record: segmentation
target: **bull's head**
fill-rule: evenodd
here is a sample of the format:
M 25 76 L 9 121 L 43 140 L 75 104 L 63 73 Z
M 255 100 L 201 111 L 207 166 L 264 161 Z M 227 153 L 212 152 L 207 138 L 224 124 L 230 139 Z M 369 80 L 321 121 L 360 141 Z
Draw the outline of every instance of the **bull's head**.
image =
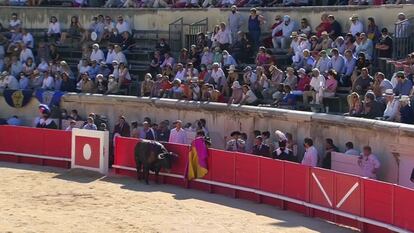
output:
M 161 166 L 167 170 L 171 168 L 171 164 L 173 159 L 173 157 L 178 157 L 178 155 L 174 153 L 170 152 L 163 152 L 165 153 L 161 153 L 157 156 L 161 163 Z

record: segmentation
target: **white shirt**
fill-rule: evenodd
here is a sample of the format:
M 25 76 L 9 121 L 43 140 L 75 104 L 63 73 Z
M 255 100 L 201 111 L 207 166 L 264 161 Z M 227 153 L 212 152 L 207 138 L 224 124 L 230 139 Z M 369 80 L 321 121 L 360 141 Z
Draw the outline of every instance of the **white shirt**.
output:
M 106 60 L 106 64 L 112 64 L 112 61 L 116 60 L 116 54 L 114 50 L 109 51 L 109 49 L 107 55 Z
M 313 77 L 312 78 L 310 82 L 310 86 L 314 88 L 313 89 L 317 92 L 319 92 L 321 88 L 323 88 L 325 85 L 325 81 L 326 81 L 324 77 L 321 75 L 320 74 L 317 78 Z
M 358 19 L 355 23 L 351 23 L 350 29 L 349 31 L 354 37 L 358 32 L 361 33 L 363 32 L 363 26 L 362 24 Z
M 90 60 L 93 61 L 95 60 L 96 61 L 99 63 L 100 61 L 105 60 L 104 54 L 102 50 L 98 49 L 99 50 L 94 51 L 96 50 L 92 50 L 90 57 Z
M 360 166 L 362 170 L 363 176 L 366 177 L 370 178 L 375 179 L 377 178 L 376 173 L 372 173 L 374 169 L 378 169 L 380 167 L 380 163 L 376 156 L 372 154 L 368 155 L 370 156 L 362 156 L 362 159 L 359 161 L 361 161 Z
M 186 72 L 185 69 L 183 69 L 180 71 L 177 70 L 176 74 L 174 79 L 179 79 L 177 80 L 185 81 L 185 76 Z
M 54 34 L 61 33 L 60 24 L 61 23 L 57 22 L 55 23 L 49 23 L 48 29 L 47 33 L 50 34 Z
M 115 61 L 116 60 L 120 63 L 124 63 L 125 65 L 127 64 L 127 60 L 125 55 L 120 51 L 121 52 L 116 53 L 116 57 Z
M 24 43 L 25 43 L 28 48 L 33 48 L 34 46 L 34 39 L 32 35 L 30 34 L 32 33 L 25 33 L 27 34 L 23 35 L 22 39 Z
M 245 93 L 247 94 L 243 94 L 243 98 L 245 98 L 245 102 L 250 104 L 255 102 L 258 98 L 256 96 L 253 92 L 252 90 L 249 90 Z
M 116 29 L 117 29 L 119 34 L 121 34 L 126 31 L 130 33 L 131 35 L 132 33 L 131 29 L 128 23 L 124 20 L 122 23 L 122 24 L 118 22 L 116 25 Z
M 46 62 L 42 62 L 38 65 L 37 69 L 41 72 L 47 71 L 49 67 L 48 63 Z
M 232 41 L 232 39 L 230 31 L 227 29 L 223 30 L 225 31 L 219 30 L 218 32 L 215 36 L 215 40 L 216 39 L 218 43 L 223 44 L 231 43 Z
M 394 121 L 396 117 L 398 112 L 399 112 L 399 100 L 394 99 L 394 100 L 387 103 L 386 108 L 384 112 L 384 117 L 387 117 L 387 121 Z
M 186 144 L 187 138 L 186 131 L 181 128 L 178 131 L 177 128 L 175 128 L 171 130 L 169 140 L 170 143 Z
M 34 61 L 34 57 L 32 52 L 31 49 L 27 48 L 25 49 L 20 52 L 20 61 L 21 63 L 25 63 L 28 58 L 32 58 Z
M 224 83 L 225 81 L 225 75 L 222 69 L 220 68 L 218 68 L 216 72 L 214 69 L 212 69 L 211 76 L 217 85 L 220 85 Z M 220 82 L 220 78 L 221 76 L 221 80 Z
M 22 24 L 20 19 L 13 20 L 13 19 L 9 21 L 9 26 L 13 28 L 17 27 L 21 27 L 21 23 Z
M 359 151 L 358 151 L 354 149 L 351 149 L 347 150 L 344 154 L 348 155 L 352 155 L 359 156 L 360 155 Z
M 54 85 L 54 80 L 52 76 L 48 76 L 48 77 L 43 79 L 43 82 L 42 89 L 52 89 Z
M 12 75 L 8 75 L 5 79 L 5 84 L 8 88 L 9 89 L 14 90 L 18 90 L 20 87 L 18 80 L 13 76 Z
M 303 165 L 311 166 L 312 167 L 316 167 L 318 163 L 318 153 L 315 147 L 314 146 L 310 146 L 312 147 L 307 148 L 304 155 L 303 159 L 301 163 Z

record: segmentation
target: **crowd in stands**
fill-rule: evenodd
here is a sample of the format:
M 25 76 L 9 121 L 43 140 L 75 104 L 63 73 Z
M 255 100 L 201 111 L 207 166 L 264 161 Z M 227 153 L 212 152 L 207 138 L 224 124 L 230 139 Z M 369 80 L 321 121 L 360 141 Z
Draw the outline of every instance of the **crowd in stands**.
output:
M 204 8 L 211 7 L 224 8 L 236 5 L 239 7 L 293 7 L 315 5 L 370 5 L 393 4 L 412 4 L 412 0 L 384 0 L 380 1 L 366 0 L 333 0 L 323 1 L 301 0 L 223 0 L 108 0 L 102 1 L 94 0 L 70 0 L 66 1 L 22 0 L 9 0 L 3 4 L 14 6 L 41 6 L 60 5 L 76 7 L 94 7 L 117 8 Z
M 299 21 L 287 15 L 283 16 L 275 15 L 275 22 L 270 29 L 271 36 L 262 40 L 261 36 L 266 19 L 253 7 L 248 19 L 243 18 L 235 6 L 231 6 L 232 11 L 228 14 L 228 22 L 222 22 L 214 27 L 213 33 L 199 33 L 195 43 L 188 48 L 183 48 L 178 55 L 173 53 L 167 39 L 160 39 L 155 46 L 153 56 L 149 62 L 148 71 L 142 82 L 134 83 L 134 74 L 130 73 L 126 54 L 135 46 L 132 27 L 122 16 L 118 16 L 115 23 L 110 16 L 96 15 L 88 27 L 83 27 L 76 16 L 72 17 L 68 30 L 63 31 L 57 18 L 52 15 L 48 29 L 44 31 L 44 38 L 40 41 L 34 41 L 34 37 L 24 27 L 17 14 L 13 13 L 7 27 L 3 27 L 0 37 L 0 89 L 40 89 L 70 92 L 109 94 L 125 94 L 133 86 L 138 89 L 137 93 L 128 93 L 137 96 L 219 102 L 231 104 L 264 105 L 292 109 L 300 109 L 300 101 L 303 108 L 315 111 L 323 111 L 324 99 L 337 96 L 340 89 L 347 95 L 349 111 L 346 115 L 407 123 L 414 123 L 414 112 L 411 104 L 413 97 L 414 52 L 402 61 L 392 61 L 393 46 L 393 41 L 410 36 L 411 26 L 404 13 L 398 14 L 396 33 L 391 36 L 387 28 L 380 29 L 373 18 L 368 18 L 368 22 L 362 22 L 356 14 L 349 18 L 350 26 L 346 27 L 337 22 L 334 15 L 322 14 L 320 23 L 316 28 L 312 29 L 305 17 Z M 59 45 L 65 42 L 69 39 L 79 39 L 82 46 L 82 56 L 76 70 L 72 70 L 64 58 L 59 53 Z M 394 64 L 398 71 L 391 77 L 386 77 L 384 73 L 376 69 L 381 59 L 385 59 Z M 278 65 L 277 54 L 287 55 L 291 65 L 282 71 L 282 66 Z M 244 26 L 248 27 L 248 32 L 240 31 Z

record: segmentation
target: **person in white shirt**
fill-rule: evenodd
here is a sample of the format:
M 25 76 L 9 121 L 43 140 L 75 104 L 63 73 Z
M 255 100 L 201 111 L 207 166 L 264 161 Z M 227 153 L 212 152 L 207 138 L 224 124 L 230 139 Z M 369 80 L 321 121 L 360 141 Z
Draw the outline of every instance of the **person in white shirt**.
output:
M 51 38 L 57 41 L 60 39 L 61 35 L 61 31 L 60 24 L 55 16 L 53 16 L 50 18 L 50 22 L 48 28 L 47 34 L 48 38 Z
M 250 88 L 249 86 L 245 84 L 242 88 L 243 93 L 243 97 L 241 101 L 241 104 L 253 105 L 257 105 L 258 99 L 256 95 L 254 93 Z
M 75 120 L 71 120 L 69 126 L 64 130 L 67 131 L 72 131 L 75 127 L 76 129 L 76 121 Z
M 4 78 L 4 87 L 11 90 L 19 90 L 20 86 L 18 81 L 15 76 L 9 75 L 10 74 L 6 71 L 5 70 L 2 74 L 2 76 L 5 75 Z
M 312 167 L 317 167 L 318 163 L 318 157 L 318 153 L 317 149 L 313 146 L 313 140 L 309 138 L 305 138 L 304 141 L 305 152 L 301 164 L 304 165 Z
M 43 58 L 42 57 L 41 62 L 37 67 L 37 69 L 41 72 L 45 72 L 49 70 L 49 65 L 47 61 Z
M 12 13 L 11 18 L 9 22 L 9 30 L 16 30 L 22 27 L 22 23 L 20 19 L 18 19 L 18 17 L 16 13 Z
M 363 152 L 360 157 L 358 161 L 358 165 L 361 167 L 363 176 L 366 177 L 373 179 L 377 179 L 377 172 L 381 165 L 379 161 L 376 156 L 372 154 L 372 150 L 370 146 L 366 146 L 363 148 Z
M 213 63 L 212 68 L 211 77 L 214 81 L 214 85 L 215 89 L 216 89 L 223 93 L 225 87 L 226 81 L 226 77 L 223 70 L 221 69 L 219 64 L 217 63 Z
M 122 52 L 122 48 L 118 45 L 115 45 L 114 48 L 116 55 L 115 61 L 116 59 L 119 63 L 123 63 L 127 65 L 128 64 L 127 61 L 125 54 Z
M 229 46 L 232 42 L 232 38 L 230 30 L 229 31 L 226 27 L 226 25 L 223 21 L 221 24 L 220 22 L 220 29 L 216 35 L 215 36 L 216 41 L 220 44 L 219 45 L 222 50 L 228 49 Z
M 114 60 L 116 60 L 116 53 L 114 49 L 114 45 L 110 44 L 109 46 L 108 44 L 108 49 L 105 62 L 107 65 L 111 65 Z
M 362 33 L 363 31 L 363 25 L 359 20 L 358 16 L 356 15 L 352 15 L 350 18 L 351 23 L 349 31 L 354 37 L 357 33 Z
M 392 89 L 387 89 L 383 95 L 385 96 L 386 102 L 386 108 L 384 112 L 383 119 L 383 120 L 390 121 L 395 121 L 399 112 L 400 102 L 399 100 L 395 98 L 394 94 Z
M 88 73 L 90 69 L 90 67 L 88 63 L 87 59 L 83 59 L 79 62 L 78 66 L 78 70 L 79 74 Z
M 312 78 L 310 82 L 310 84 L 311 90 L 303 92 L 303 101 L 305 104 L 309 103 L 309 97 L 312 97 L 314 103 L 318 104 L 321 103 L 323 94 L 323 88 L 325 85 L 326 80 L 324 76 L 320 74 L 319 70 L 315 67 L 312 71 Z
M 272 37 L 273 47 L 276 49 L 285 49 L 288 47 L 291 35 L 296 28 L 296 23 L 292 20 L 291 20 L 290 16 L 286 15 L 282 18 L 284 22 L 280 24 L 272 30 Z M 282 36 L 276 36 L 276 34 L 281 31 L 282 31 Z
M 186 71 L 183 67 L 183 64 L 182 63 L 178 63 L 176 67 L 177 70 L 174 79 L 177 79 L 181 81 L 181 82 L 185 81 Z
M 396 38 L 405 38 L 410 36 L 410 21 L 406 19 L 406 15 L 403 13 L 399 13 L 398 16 L 398 20 L 395 25 L 396 30 L 395 37 Z
M 128 33 L 132 35 L 132 31 L 130 26 L 129 23 L 124 20 L 122 16 L 118 16 L 118 22 L 115 27 L 116 27 L 117 30 L 120 36 L 123 32 L 130 32 Z
M 25 44 L 27 48 L 32 49 L 34 48 L 34 39 L 31 33 L 26 30 L 27 29 L 22 29 L 22 35 L 23 33 L 22 40 L 24 44 Z
M 44 75 L 43 83 L 42 85 L 42 89 L 48 90 L 52 90 L 54 87 L 54 78 L 48 73 L 50 72 L 45 72 Z
M 182 121 L 178 120 L 177 119 L 175 126 L 176 124 L 176 127 L 170 131 L 169 143 L 186 144 L 187 144 L 187 137 L 186 132 L 183 128 L 182 130 Z
M 243 24 L 243 18 L 242 16 L 237 9 L 237 6 L 235 5 L 234 4 L 231 8 L 231 12 L 228 17 L 228 25 L 231 33 L 232 41 L 233 39 L 232 43 L 236 42 L 237 38 L 237 33 L 242 30 L 241 29 Z
M 93 61 L 97 61 L 99 63 L 103 60 L 105 60 L 104 54 L 102 50 L 99 49 L 99 44 L 96 43 L 92 45 L 92 51 L 90 56 L 90 60 Z
M 358 150 L 354 149 L 354 146 L 352 142 L 348 142 L 345 144 L 346 150 L 344 154 L 349 155 L 359 156 L 360 154 L 360 152 Z
M 21 50 L 19 58 L 20 58 L 20 61 L 22 64 L 26 62 L 28 58 L 32 58 L 34 61 L 34 56 L 31 50 L 32 49 L 27 48 L 25 43 L 21 43 L 20 45 L 22 50 Z

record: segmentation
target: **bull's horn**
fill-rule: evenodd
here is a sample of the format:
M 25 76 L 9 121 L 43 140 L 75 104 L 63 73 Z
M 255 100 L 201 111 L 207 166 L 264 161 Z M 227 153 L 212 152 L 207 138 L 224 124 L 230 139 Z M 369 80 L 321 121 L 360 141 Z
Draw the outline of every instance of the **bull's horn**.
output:
M 165 158 L 165 155 L 163 154 L 159 154 L 158 156 L 159 157 L 157 158 L 161 160 Z

